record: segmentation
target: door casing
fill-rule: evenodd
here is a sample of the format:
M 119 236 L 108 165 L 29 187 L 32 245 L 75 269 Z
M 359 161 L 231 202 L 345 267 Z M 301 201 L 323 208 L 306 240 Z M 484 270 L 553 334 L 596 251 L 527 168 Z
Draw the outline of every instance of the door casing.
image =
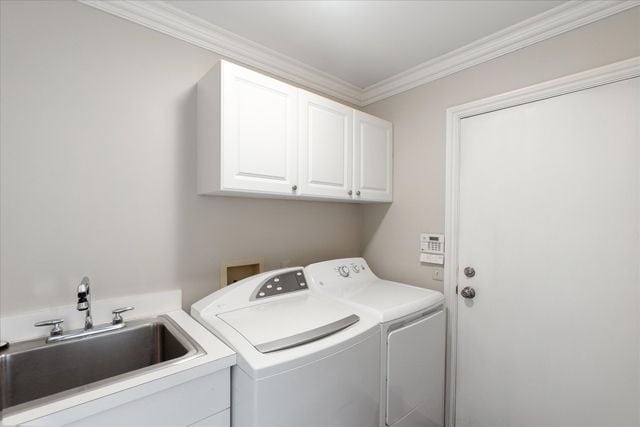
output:
M 447 350 L 445 425 L 449 427 L 455 427 L 456 389 L 457 300 L 458 253 L 460 161 L 460 132 L 462 119 L 498 110 L 608 84 L 640 76 L 640 57 L 633 58 L 514 91 L 449 108 L 446 113 L 446 183 L 445 206 L 445 239 L 448 243 L 445 249 L 444 287 L 447 313 Z

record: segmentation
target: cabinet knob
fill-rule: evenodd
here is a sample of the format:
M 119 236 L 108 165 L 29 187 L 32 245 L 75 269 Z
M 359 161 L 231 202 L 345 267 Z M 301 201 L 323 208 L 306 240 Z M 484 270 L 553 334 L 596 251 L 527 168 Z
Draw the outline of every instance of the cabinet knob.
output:
M 348 196 L 349 194 L 351 196 L 353 193 L 352 189 L 351 191 L 350 189 L 348 192 Z
M 357 192 L 356 190 L 356 195 L 359 196 L 360 196 L 361 192 L 358 190 Z
M 292 191 L 297 191 L 298 188 L 297 185 L 293 185 L 292 187 Z

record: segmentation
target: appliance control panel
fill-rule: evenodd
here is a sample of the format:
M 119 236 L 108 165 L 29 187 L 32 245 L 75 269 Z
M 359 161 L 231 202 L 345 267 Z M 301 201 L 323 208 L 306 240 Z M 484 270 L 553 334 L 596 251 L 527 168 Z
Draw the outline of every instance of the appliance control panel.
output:
M 307 282 L 303 270 L 294 270 L 274 275 L 264 280 L 256 290 L 251 300 L 253 300 L 294 292 L 307 289 Z
M 367 263 L 365 259 L 358 257 L 344 258 L 321 262 L 309 265 L 304 268 L 305 273 L 309 279 L 311 288 L 315 286 L 328 287 L 348 285 L 356 285 L 362 283 L 367 283 L 377 278 Z
M 362 263 L 351 262 L 349 263 L 340 265 L 335 267 L 335 271 L 342 277 L 346 278 L 353 277 L 353 275 L 357 275 L 362 272 L 366 270 L 366 266 Z

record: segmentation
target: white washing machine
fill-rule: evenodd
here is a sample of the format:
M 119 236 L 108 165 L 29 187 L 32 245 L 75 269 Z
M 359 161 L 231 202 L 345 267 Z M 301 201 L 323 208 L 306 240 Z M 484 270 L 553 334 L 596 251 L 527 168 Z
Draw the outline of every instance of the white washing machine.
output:
M 371 270 L 363 258 L 349 258 L 323 262 L 310 265 L 305 268 L 310 280 L 311 288 L 359 309 L 365 310 L 377 317 L 381 325 L 381 405 L 379 425 L 398 427 L 438 427 L 444 425 L 445 349 L 445 327 L 444 296 L 439 292 L 379 279 Z
M 233 427 L 325 427 L 329 426 L 358 427 L 370 427 L 376 425 L 379 419 L 380 397 L 380 329 L 377 319 L 365 311 L 310 290 L 307 285 L 304 269 L 299 267 L 263 273 L 238 282 L 212 294 L 193 305 L 190 314 L 216 335 L 237 351 L 238 363 L 232 369 L 231 415 Z

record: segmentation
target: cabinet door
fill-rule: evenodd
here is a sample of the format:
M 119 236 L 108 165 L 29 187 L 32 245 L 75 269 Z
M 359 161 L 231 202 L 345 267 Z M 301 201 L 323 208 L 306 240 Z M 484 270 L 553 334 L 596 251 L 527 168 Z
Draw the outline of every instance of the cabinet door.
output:
M 228 408 L 223 411 L 192 424 L 188 427 L 229 427 L 231 424 L 230 409 Z
M 381 201 L 388 202 L 392 201 L 392 177 L 393 157 L 392 124 L 383 120 L 359 111 L 355 111 L 354 116 L 354 189 L 357 200 L 368 201 Z
M 300 134 L 299 161 L 300 194 L 304 195 L 328 197 L 340 199 L 350 199 L 352 173 L 353 109 L 346 106 L 308 92 L 300 90 L 299 97 Z
M 297 183 L 297 89 L 282 82 L 224 61 L 222 72 L 222 189 L 280 194 L 295 194 L 294 187 Z

